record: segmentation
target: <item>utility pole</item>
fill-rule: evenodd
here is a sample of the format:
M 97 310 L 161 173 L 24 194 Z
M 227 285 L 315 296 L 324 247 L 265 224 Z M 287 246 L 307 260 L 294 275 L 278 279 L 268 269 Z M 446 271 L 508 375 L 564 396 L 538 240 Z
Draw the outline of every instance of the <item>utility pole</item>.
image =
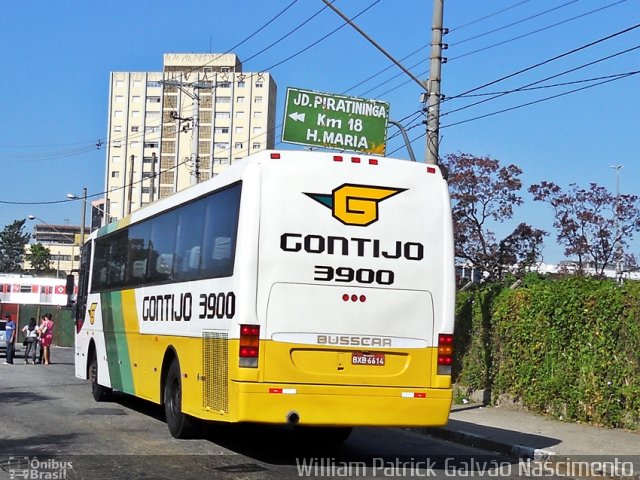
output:
M 191 178 L 191 184 L 193 185 L 199 183 L 199 158 L 198 154 L 199 140 L 199 120 L 200 98 L 197 90 L 203 88 L 212 89 L 211 85 L 182 82 L 175 80 L 166 80 L 161 83 L 174 86 L 178 88 L 193 101 L 192 106 L 192 115 L 191 120 L 192 124 L 191 155 L 191 162 L 194 169 Z M 192 93 L 188 89 L 188 88 L 194 89 Z M 183 120 L 178 115 L 177 119 Z
M 431 45 L 429 78 L 427 88 L 428 92 L 427 103 L 427 121 L 426 144 L 426 163 L 435 165 L 439 163 L 439 125 L 441 92 L 440 94 L 441 80 L 442 48 L 443 26 L 443 12 L 444 0 L 434 0 L 432 34 L 432 40 Z
M 155 192 L 156 172 L 156 167 L 157 157 L 155 152 L 153 152 L 152 155 L 152 161 L 150 181 L 150 202 L 154 201 Z
M 130 156 L 129 169 L 129 174 L 128 197 L 128 206 L 126 214 L 127 215 L 131 213 L 133 200 L 132 195 L 133 195 L 134 165 L 135 156 L 133 154 Z

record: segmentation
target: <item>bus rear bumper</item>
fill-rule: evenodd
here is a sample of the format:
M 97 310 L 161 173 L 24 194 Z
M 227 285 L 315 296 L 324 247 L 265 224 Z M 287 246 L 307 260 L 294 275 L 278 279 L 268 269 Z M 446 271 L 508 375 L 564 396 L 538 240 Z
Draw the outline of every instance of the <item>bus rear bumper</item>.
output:
M 301 425 L 330 426 L 443 426 L 447 423 L 452 401 L 452 389 L 443 389 L 385 387 L 276 384 L 231 382 L 238 400 L 235 421 L 281 424 L 297 423 Z

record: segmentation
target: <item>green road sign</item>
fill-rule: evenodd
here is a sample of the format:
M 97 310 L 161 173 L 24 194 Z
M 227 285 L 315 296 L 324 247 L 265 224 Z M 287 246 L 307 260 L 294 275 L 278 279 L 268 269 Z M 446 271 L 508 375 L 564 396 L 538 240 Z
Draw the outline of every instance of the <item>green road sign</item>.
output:
M 282 142 L 355 151 L 380 155 L 385 155 L 387 124 L 390 104 L 384 102 L 317 92 L 288 87 L 282 134 Z

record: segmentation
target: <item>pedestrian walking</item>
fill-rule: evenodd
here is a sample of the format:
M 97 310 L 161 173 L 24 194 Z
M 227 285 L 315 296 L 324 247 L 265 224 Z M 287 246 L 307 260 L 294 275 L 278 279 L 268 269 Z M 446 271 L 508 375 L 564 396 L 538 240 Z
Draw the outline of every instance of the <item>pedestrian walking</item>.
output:
M 6 323 L 5 329 L 6 351 L 6 360 L 3 364 L 13 364 L 13 359 L 15 351 L 15 344 L 17 336 L 17 327 L 15 321 L 11 317 L 10 313 L 5 313 Z
M 24 326 L 22 330 L 25 337 L 25 363 L 29 365 L 29 356 L 31 353 L 33 365 L 36 363 L 36 358 L 38 347 L 38 338 L 39 332 L 37 327 L 37 323 L 35 317 L 31 317 L 28 325 Z
M 40 326 L 40 334 L 42 350 L 43 354 L 41 360 L 45 365 L 49 365 L 51 363 L 50 354 L 50 347 L 52 343 L 53 335 L 54 324 L 52 320 L 52 313 L 48 313 L 43 317 L 43 321 Z

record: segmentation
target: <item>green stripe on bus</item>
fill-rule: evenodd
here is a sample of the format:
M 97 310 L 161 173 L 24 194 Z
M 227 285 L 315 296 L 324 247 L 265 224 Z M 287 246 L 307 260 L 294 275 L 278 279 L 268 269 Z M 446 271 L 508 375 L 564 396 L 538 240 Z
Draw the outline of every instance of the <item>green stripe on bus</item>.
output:
M 122 305 L 122 297 L 121 292 L 109 292 L 101 294 L 101 299 L 103 326 L 111 385 L 115 389 L 131 394 L 135 393 L 128 342 L 126 334 Z

